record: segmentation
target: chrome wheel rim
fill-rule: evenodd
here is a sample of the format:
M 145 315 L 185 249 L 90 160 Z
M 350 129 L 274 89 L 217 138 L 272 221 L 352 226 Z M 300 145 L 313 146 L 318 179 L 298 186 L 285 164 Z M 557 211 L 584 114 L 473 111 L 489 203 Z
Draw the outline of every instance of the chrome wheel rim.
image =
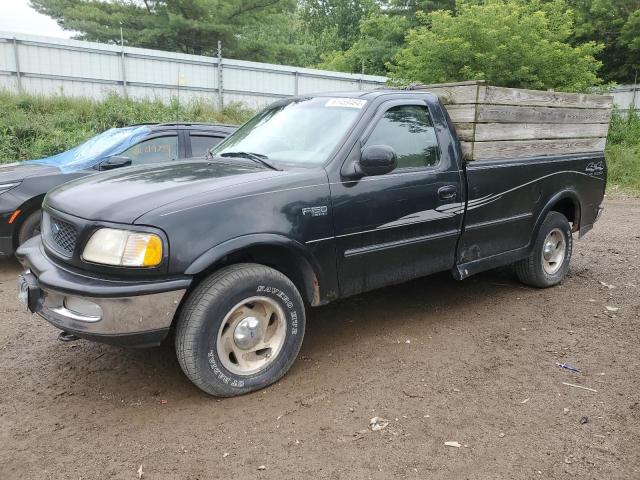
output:
M 550 275 L 557 273 L 560 269 L 563 263 L 566 253 L 566 240 L 564 234 L 559 228 L 555 228 L 548 233 L 543 243 L 542 260 L 542 265 L 545 272 Z
M 227 313 L 220 326 L 217 337 L 216 346 L 218 356 L 223 366 L 229 371 L 238 375 L 252 375 L 265 369 L 279 356 L 286 336 L 286 317 L 282 308 L 271 298 L 260 296 L 248 298 L 238 303 Z

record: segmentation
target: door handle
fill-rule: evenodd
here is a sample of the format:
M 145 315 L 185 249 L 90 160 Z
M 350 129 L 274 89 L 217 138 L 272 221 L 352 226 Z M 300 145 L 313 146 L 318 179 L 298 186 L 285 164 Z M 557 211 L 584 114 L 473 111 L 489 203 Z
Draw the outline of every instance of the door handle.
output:
M 450 200 L 455 198 L 457 194 L 457 187 L 453 185 L 449 185 L 441 187 L 438 190 L 438 196 L 440 200 Z

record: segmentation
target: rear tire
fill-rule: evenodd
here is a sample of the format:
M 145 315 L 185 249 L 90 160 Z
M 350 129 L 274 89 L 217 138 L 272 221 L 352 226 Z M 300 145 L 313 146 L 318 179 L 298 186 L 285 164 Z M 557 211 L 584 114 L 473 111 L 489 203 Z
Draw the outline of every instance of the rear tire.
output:
M 540 288 L 546 288 L 561 283 L 568 270 L 572 252 L 572 239 L 571 226 L 565 216 L 552 210 L 547 215 L 537 235 L 531 255 L 527 258 L 515 263 L 515 271 L 520 281 L 525 284 Z
M 33 212 L 26 217 L 20 226 L 18 233 L 17 242 L 18 240 L 18 246 L 21 245 L 28 240 L 40 234 L 41 220 L 41 210 L 36 210 L 38 211 Z
M 177 322 L 175 345 L 178 360 L 186 376 L 197 386 L 208 394 L 225 397 L 236 396 L 263 388 L 279 380 L 289 369 L 295 360 L 301 347 L 305 329 L 305 313 L 303 300 L 293 283 L 281 273 L 271 268 L 256 264 L 238 264 L 224 268 L 208 277 L 191 293 L 182 307 Z

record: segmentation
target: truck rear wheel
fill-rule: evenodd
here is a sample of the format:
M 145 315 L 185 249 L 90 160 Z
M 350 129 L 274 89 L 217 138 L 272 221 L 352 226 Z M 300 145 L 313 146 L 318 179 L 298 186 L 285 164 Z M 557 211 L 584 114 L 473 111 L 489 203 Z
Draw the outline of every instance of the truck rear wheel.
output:
M 515 271 L 521 282 L 539 288 L 546 288 L 560 283 L 566 274 L 568 270 L 572 252 L 572 240 L 571 227 L 566 217 L 560 213 L 551 210 L 544 221 L 536 238 L 532 254 L 527 258 L 515 263 Z
M 175 344 L 178 360 L 185 374 L 198 387 L 211 395 L 229 397 L 257 390 L 276 382 L 290 369 L 301 347 L 305 329 L 305 313 L 303 300 L 293 283 L 281 273 L 271 268 L 256 264 L 239 264 L 224 268 L 205 279 L 188 297 L 182 308 L 178 319 Z

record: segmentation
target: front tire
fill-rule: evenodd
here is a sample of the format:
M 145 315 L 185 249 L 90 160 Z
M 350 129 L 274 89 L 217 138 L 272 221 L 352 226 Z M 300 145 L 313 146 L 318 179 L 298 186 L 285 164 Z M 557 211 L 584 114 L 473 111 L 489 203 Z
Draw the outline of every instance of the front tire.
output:
M 539 288 L 546 288 L 560 283 L 567 273 L 572 253 L 572 239 L 571 226 L 565 216 L 552 210 L 548 214 L 538 232 L 531 255 L 515 264 L 515 272 L 522 283 Z
M 28 240 L 40 234 L 41 222 L 41 210 L 36 210 L 38 211 L 33 212 L 26 217 L 20 226 L 18 233 L 17 242 L 19 247 Z
M 301 347 L 305 329 L 305 313 L 303 300 L 293 283 L 281 273 L 271 268 L 256 264 L 239 264 L 223 268 L 205 279 L 188 297 L 181 310 L 177 323 L 175 344 L 178 360 L 185 374 L 194 384 L 207 393 L 215 396 L 230 397 L 261 389 L 277 381 L 290 369 Z

